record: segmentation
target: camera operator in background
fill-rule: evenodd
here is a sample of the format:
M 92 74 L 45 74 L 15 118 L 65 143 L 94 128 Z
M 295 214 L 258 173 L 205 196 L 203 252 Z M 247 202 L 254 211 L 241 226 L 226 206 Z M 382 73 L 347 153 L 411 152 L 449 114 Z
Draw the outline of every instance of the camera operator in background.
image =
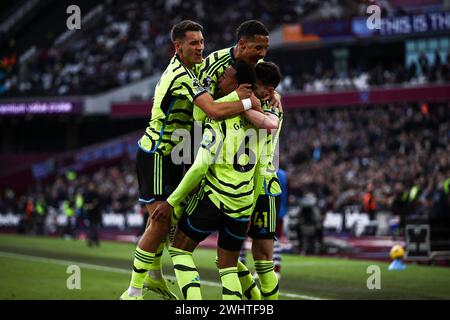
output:
M 323 239 L 323 217 L 320 209 L 318 205 L 318 198 L 312 193 L 308 193 L 299 200 L 299 207 L 295 214 L 290 214 L 297 217 L 297 222 L 293 227 L 297 235 L 299 243 L 299 250 L 301 254 L 318 254 L 322 251 Z

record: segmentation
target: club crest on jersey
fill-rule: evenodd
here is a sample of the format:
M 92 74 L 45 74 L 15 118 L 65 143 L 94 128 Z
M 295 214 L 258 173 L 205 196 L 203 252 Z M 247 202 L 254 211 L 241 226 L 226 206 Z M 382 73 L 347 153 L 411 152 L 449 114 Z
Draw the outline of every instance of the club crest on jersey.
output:
M 194 79 L 193 81 L 193 85 L 195 89 L 197 92 L 198 93 L 205 90 L 200 84 L 199 80 L 198 79 Z
M 200 84 L 199 80 L 195 78 L 194 80 L 193 78 L 193 86 L 197 87 L 201 85 Z

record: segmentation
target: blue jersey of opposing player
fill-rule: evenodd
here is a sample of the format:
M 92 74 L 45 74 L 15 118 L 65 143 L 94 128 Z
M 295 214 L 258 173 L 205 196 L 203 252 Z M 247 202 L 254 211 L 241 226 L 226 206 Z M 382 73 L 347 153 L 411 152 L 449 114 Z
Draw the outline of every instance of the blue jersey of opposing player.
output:
M 282 189 L 281 200 L 279 216 L 279 218 L 283 218 L 285 215 L 287 211 L 288 190 L 287 185 L 287 174 L 283 169 L 279 168 L 277 172 L 277 176 Z

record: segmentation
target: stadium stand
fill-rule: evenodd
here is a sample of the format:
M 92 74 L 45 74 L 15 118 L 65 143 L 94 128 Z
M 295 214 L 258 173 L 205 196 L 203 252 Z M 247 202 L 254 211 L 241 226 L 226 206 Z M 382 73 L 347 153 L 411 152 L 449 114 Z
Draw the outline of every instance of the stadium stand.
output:
M 296 110 L 288 113 L 285 122 L 285 128 L 282 134 L 280 151 L 282 166 L 288 168 L 288 174 L 292 177 L 290 187 L 292 193 L 298 195 L 313 192 L 333 210 L 340 210 L 342 206 L 349 202 L 360 202 L 368 184 L 373 183 L 376 187 L 375 196 L 378 208 L 390 208 L 395 192 L 406 192 L 416 184 L 421 185 L 422 193 L 416 195 L 416 200 L 420 199 L 413 210 L 418 211 L 426 210 L 428 214 L 437 215 L 437 208 L 433 208 L 433 194 L 442 188 L 450 165 L 448 157 L 449 151 L 449 105 L 406 105 L 355 107 L 321 110 Z
M 30 11 L 39 16 L 40 24 L 36 27 L 36 19 L 28 18 L 33 24 L 34 34 L 27 33 L 26 39 L 18 30 L 15 37 L 2 36 L 5 49 L 1 50 L 2 57 L 7 59 L 0 77 L 0 97 L 43 96 L 61 96 L 97 93 L 130 83 L 164 69 L 167 59 L 173 54 L 167 32 L 174 21 L 186 18 L 191 10 L 206 29 L 206 51 L 211 52 L 219 48 L 232 45 L 234 40 L 234 26 L 243 20 L 252 18 L 259 19 L 272 31 L 281 25 L 305 21 L 347 19 L 365 14 L 365 4 L 358 1 L 340 1 L 336 0 L 322 1 L 298 1 L 264 2 L 243 1 L 232 11 L 224 10 L 228 5 L 227 1 L 196 1 L 194 6 L 190 1 L 133 1 L 123 2 L 110 0 L 95 7 L 88 1 L 81 2 L 92 17 L 79 33 L 62 43 L 56 33 L 64 31 L 49 26 L 49 21 L 64 18 L 64 2 L 48 1 L 38 6 L 39 10 Z M 398 83 L 413 81 L 421 83 L 427 80 L 417 79 L 413 65 L 406 67 L 399 64 L 392 66 L 386 73 L 381 65 L 369 70 L 349 70 L 344 74 L 336 74 L 334 70 L 323 70 L 318 65 L 314 74 L 288 75 L 284 81 L 286 90 L 322 91 L 329 89 L 379 85 L 387 82 Z M 433 81 L 438 81 L 442 78 L 448 79 L 448 57 L 442 65 L 435 63 L 426 76 Z M 386 5 L 386 1 L 379 2 L 386 14 L 397 15 L 403 12 Z M 222 14 L 208 15 L 213 10 Z M 48 6 L 56 6 L 52 10 L 48 10 Z M 284 61 L 288 66 L 291 61 Z M 286 67 L 282 71 L 291 70 Z
M 413 62 L 408 66 L 397 63 L 389 67 L 385 67 L 380 63 L 373 68 L 368 70 L 347 69 L 338 75 L 333 69 L 324 70 L 319 61 L 316 63 L 314 73 L 287 72 L 284 78 L 280 90 L 284 92 L 293 92 L 297 91 L 308 92 L 327 92 L 337 90 L 365 90 L 371 87 L 390 86 L 400 85 L 405 86 L 414 86 L 428 84 L 433 84 L 446 83 L 450 82 L 450 53 L 444 57 L 436 50 L 434 59 L 434 63 L 429 62 L 428 57 L 422 53 L 419 58 L 418 62 Z M 420 74 L 417 70 L 422 70 Z
M 236 11 L 222 10 L 228 6 L 227 1 L 196 1 L 194 6 L 190 1 L 130 1 L 126 3 L 118 1 L 106 1 L 103 12 L 84 30 L 65 46 L 54 46 L 39 48 L 27 64 L 15 64 L 7 71 L 4 82 L 3 96 L 39 95 L 67 95 L 96 93 L 135 81 L 165 68 L 168 59 L 173 53 L 168 35 L 168 31 L 175 21 L 185 18 L 192 8 L 205 27 L 208 39 L 207 45 L 210 51 L 225 45 L 231 45 L 234 39 L 233 28 L 245 17 L 235 12 L 244 12 L 262 20 L 270 27 L 274 26 L 275 21 L 288 22 L 295 21 L 297 15 L 292 1 L 284 1 L 276 4 L 267 2 L 262 6 L 251 1 L 243 1 L 237 6 Z M 204 13 L 213 11 L 225 13 L 222 15 L 208 15 Z

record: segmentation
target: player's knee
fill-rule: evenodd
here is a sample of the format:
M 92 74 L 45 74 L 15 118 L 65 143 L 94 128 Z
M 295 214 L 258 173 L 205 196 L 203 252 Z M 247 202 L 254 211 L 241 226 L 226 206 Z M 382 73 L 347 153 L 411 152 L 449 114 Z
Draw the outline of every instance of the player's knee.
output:
M 179 229 L 177 229 L 173 241 L 172 246 L 179 249 L 191 252 L 194 251 L 198 243 L 194 240 L 192 239 Z
M 151 252 L 155 252 L 163 241 L 164 241 L 170 230 L 170 222 L 166 223 L 162 221 L 152 221 L 150 225 L 144 232 L 138 243 L 138 247 L 146 251 Z
M 154 222 L 154 228 L 160 232 L 162 234 L 164 234 L 164 236 L 168 234 L 170 230 L 171 225 L 170 220 L 159 220 Z
M 254 250 L 253 255 L 254 260 L 273 260 L 273 257 L 272 253 L 264 252 L 255 251 Z
M 252 245 L 252 253 L 255 260 L 272 260 L 273 258 L 273 241 L 271 240 L 266 240 L 254 239 Z
M 236 267 L 238 262 L 240 250 L 232 250 L 223 248 L 219 246 L 217 250 L 218 256 L 217 264 L 218 268 L 223 269 L 223 268 Z

